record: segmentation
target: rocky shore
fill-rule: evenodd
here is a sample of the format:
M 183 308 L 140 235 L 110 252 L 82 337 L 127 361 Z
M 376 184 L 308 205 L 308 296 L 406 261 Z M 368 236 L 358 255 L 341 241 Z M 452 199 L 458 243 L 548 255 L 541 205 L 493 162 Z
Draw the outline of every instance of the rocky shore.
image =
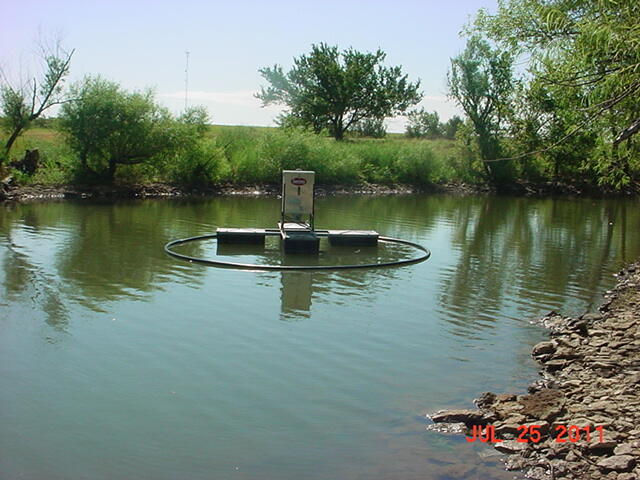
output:
M 550 339 L 535 345 L 531 354 L 541 365 L 540 379 L 530 385 L 527 395 L 484 393 L 475 401 L 478 409 L 442 411 L 431 415 L 434 430 L 461 432 L 470 440 L 479 435 L 476 441 L 484 441 L 506 455 L 505 465 L 508 470 L 520 470 L 529 478 L 544 480 L 579 479 L 640 480 L 640 262 L 630 265 L 618 274 L 618 284 L 612 291 L 608 291 L 598 313 L 589 313 L 577 318 L 566 317 L 553 312 L 541 319 L 541 323 L 550 330 Z

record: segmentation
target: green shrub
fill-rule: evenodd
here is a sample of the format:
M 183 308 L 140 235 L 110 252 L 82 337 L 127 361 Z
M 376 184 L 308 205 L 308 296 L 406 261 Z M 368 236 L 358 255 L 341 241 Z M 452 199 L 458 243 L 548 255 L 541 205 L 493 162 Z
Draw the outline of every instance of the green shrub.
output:
M 398 180 L 402 183 L 417 185 L 422 186 L 435 183 L 438 179 L 436 162 L 434 154 L 430 147 L 426 144 L 422 142 L 416 142 L 412 145 L 408 144 L 402 147 L 399 152 L 396 165 Z
M 228 164 L 225 157 L 223 148 L 219 146 L 215 140 L 208 139 L 199 141 L 191 145 L 186 149 L 179 152 L 167 160 L 166 174 L 171 182 L 190 187 L 201 187 L 215 185 L 228 178 Z

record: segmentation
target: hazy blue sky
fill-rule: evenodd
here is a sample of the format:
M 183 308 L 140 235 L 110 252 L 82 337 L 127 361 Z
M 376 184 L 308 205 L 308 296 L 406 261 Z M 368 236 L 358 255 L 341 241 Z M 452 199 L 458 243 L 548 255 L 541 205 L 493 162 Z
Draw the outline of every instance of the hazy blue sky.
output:
M 458 111 L 446 98 L 446 75 L 450 58 L 463 50 L 464 40 L 459 37 L 460 29 L 479 8 L 495 9 L 496 0 L 412 1 L 407 0 L 387 1 L 260 1 L 131 0 L 127 1 L 57 0 L 0 0 L 0 65 L 10 78 L 15 79 L 29 69 L 40 31 L 44 37 L 60 34 L 66 47 L 76 49 L 72 64 L 70 80 L 77 80 L 88 74 L 99 74 L 130 89 L 154 88 L 159 101 L 178 113 L 184 106 L 186 50 L 189 50 L 189 105 L 202 104 L 208 108 L 213 122 L 219 124 L 270 125 L 280 108 L 260 108 L 260 102 L 252 96 L 264 82 L 257 69 L 279 63 L 288 69 L 293 58 L 309 51 L 312 43 L 324 42 L 344 48 L 351 47 L 363 51 L 373 51 L 380 47 L 387 53 L 387 65 L 401 65 L 411 79 L 421 79 L 425 98 L 422 103 L 428 110 L 436 110 L 444 120 Z M 390 121 L 391 130 L 402 130 L 402 120 Z

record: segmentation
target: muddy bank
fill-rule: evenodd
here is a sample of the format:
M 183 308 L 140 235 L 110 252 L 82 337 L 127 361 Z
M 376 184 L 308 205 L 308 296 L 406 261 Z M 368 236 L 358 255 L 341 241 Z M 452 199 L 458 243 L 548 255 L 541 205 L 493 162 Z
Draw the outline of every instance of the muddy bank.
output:
M 264 196 L 275 196 L 280 194 L 281 185 L 226 185 L 204 188 L 186 188 L 160 183 L 139 184 L 104 186 L 79 186 L 69 185 L 55 186 L 41 185 L 19 186 L 3 185 L 0 189 L 0 201 L 24 202 L 63 199 L 113 199 L 179 197 L 205 197 L 221 195 Z M 379 185 L 373 184 L 351 185 L 321 185 L 316 185 L 316 195 L 320 196 L 357 194 L 362 195 L 388 195 L 426 193 L 448 193 L 462 195 L 490 192 L 487 188 L 464 184 L 453 184 L 439 185 L 427 188 L 419 188 L 407 185 Z
M 527 395 L 484 393 L 475 402 L 478 409 L 442 411 L 428 416 L 436 423 L 428 428 L 435 430 L 464 433 L 468 439 L 491 444 L 505 455 L 506 469 L 523 471 L 529 479 L 596 479 L 625 480 L 640 479 L 640 261 L 620 272 L 617 286 L 607 293 L 599 312 L 586 314 L 576 318 L 566 317 L 553 312 L 541 319 L 542 325 L 550 330 L 550 339 L 535 345 L 531 354 L 541 365 L 540 379 L 531 385 Z
M 162 183 L 117 185 L 63 185 L 59 186 L 47 185 L 37 185 L 19 186 L 5 183 L 0 185 L 0 202 L 7 201 L 23 202 L 62 199 L 115 199 L 138 198 L 187 197 L 206 197 L 220 195 L 270 196 L 280 194 L 280 184 L 240 185 L 231 184 L 201 188 L 188 188 Z M 633 191 L 616 192 L 549 182 L 535 185 L 531 184 L 515 183 L 506 188 L 493 188 L 487 185 L 478 185 L 463 183 L 449 183 L 421 187 L 400 184 L 394 185 L 366 184 L 352 185 L 316 185 L 316 192 L 318 196 L 355 194 L 364 195 L 389 195 L 427 193 L 462 195 L 487 194 L 501 194 L 532 197 L 561 196 L 579 197 L 632 196 L 637 193 Z

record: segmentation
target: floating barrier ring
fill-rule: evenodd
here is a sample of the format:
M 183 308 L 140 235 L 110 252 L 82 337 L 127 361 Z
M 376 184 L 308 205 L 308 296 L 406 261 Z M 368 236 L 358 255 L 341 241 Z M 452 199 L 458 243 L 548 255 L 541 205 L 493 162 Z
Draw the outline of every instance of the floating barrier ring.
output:
M 296 265 L 254 264 L 206 259 L 178 253 L 172 250 L 172 248 L 179 245 L 217 238 L 217 234 L 209 234 L 170 241 L 163 247 L 166 253 L 176 258 L 190 262 L 203 264 L 217 267 L 250 270 L 281 271 L 294 271 L 335 270 L 358 269 L 388 267 L 406 265 L 418 263 L 426 260 L 430 257 L 431 253 L 426 247 L 416 243 L 396 238 L 380 236 L 378 240 L 384 243 L 400 244 L 409 246 L 421 252 L 418 256 L 407 259 L 375 263 L 344 265 Z

